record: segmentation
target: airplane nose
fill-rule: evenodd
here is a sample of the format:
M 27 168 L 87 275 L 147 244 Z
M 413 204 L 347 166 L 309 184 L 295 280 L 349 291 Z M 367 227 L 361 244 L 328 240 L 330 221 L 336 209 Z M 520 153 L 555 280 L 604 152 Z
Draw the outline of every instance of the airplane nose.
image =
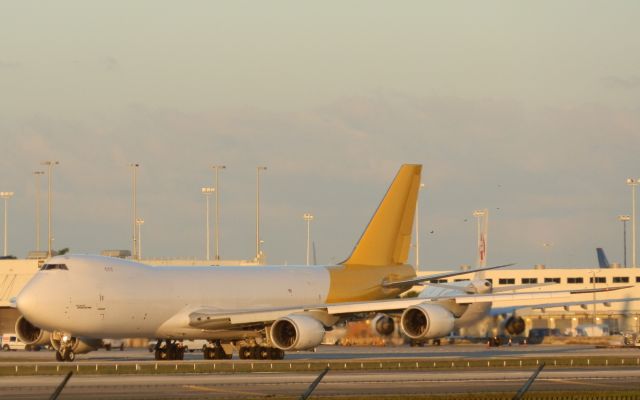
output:
M 35 293 L 31 284 L 27 284 L 20 292 L 15 299 L 16 306 L 19 311 L 23 315 L 28 319 L 32 316 L 37 307 L 37 294 Z

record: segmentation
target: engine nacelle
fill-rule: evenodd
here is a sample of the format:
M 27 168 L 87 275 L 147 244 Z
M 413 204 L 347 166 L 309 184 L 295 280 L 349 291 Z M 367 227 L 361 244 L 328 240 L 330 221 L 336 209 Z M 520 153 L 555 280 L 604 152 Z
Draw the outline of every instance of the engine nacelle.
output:
M 20 339 L 23 342 L 27 345 L 34 346 L 41 346 L 46 345 L 50 343 L 50 332 L 41 329 L 35 326 L 27 320 L 24 316 L 20 316 L 16 322 L 15 330 L 17 335 Z
M 524 331 L 526 326 L 525 322 L 522 317 L 518 317 L 512 315 L 505 321 L 504 325 L 505 331 L 511 335 L 521 335 Z
M 63 342 L 69 342 L 68 345 L 75 354 L 82 354 L 97 350 L 102 346 L 102 339 L 80 338 L 72 337 L 65 334 L 61 332 L 54 332 L 51 336 L 51 344 L 54 349 L 57 350 L 61 349 Z
M 316 347 L 321 344 L 325 333 L 325 329 L 322 323 L 312 317 L 304 315 L 296 315 L 294 314 L 278 319 L 271 325 L 270 334 L 271 341 L 274 346 L 282 350 L 303 350 Z
M 405 309 L 402 315 L 400 324 L 405 334 L 411 339 L 430 339 L 439 338 L 447 335 L 453 330 L 455 318 L 451 312 L 441 306 L 432 304 L 422 303 Z
M 370 329 L 372 334 L 377 335 L 384 336 L 388 336 L 392 335 L 395 329 L 395 323 L 392 317 L 385 314 L 377 314 L 374 318 L 370 320 Z
M 485 294 L 491 292 L 492 287 L 492 283 L 487 280 L 483 279 L 479 279 L 481 280 L 472 280 L 470 283 L 474 290 L 470 293 Z

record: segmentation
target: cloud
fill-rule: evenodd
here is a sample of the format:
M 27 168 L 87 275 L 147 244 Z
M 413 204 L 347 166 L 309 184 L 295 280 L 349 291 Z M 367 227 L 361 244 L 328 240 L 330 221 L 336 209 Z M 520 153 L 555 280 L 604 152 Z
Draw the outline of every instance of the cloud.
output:
M 0 59 L 0 69 L 7 70 L 15 70 L 20 69 L 22 68 L 22 64 L 18 62 L 14 61 L 4 60 Z
M 616 89 L 624 89 L 629 90 L 636 89 L 640 87 L 640 76 L 633 75 L 628 77 L 608 76 L 602 79 L 603 85 Z
M 24 223 L 14 228 L 23 253 L 30 248 L 33 186 L 31 173 L 44 158 L 62 161 L 55 173 L 57 242 L 82 253 L 129 246 L 130 161 L 140 162 L 138 195 L 140 215 L 145 219 L 144 253 L 151 256 L 202 256 L 203 200 L 198 188 L 213 184 L 212 164 L 227 164 L 222 176 L 222 255 L 231 258 L 251 258 L 255 219 L 255 166 L 266 165 L 269 169 L 262 175 L 262 203 L 265 246 L 270 262 L 300 262 L 304 259 L 303 212 L 315 213 L 314 234 L 322 263 L 347 256 L 402 162 L 424 163 L 423 231 L 436 233 L 423 237 L 423 265 L 449 266 L 474 262 L 474 230 L 468 220 L 474 208 L 490 208 L 490 261 L 514 261 L 527 265 L 541 262 L 540 242 L 553 241 L 555 262 L 569 264 L 590 263 L 592 244 L 597 241 L 604 247 L 618 248 L 616 215 L 627 211 L 625 177 L 637 168 L 635 151 L 640 145 L 640 111 L 632 109 L 616 109 L 595 105 L 558 108 L 532 108 L 508 100 L 413 96 L 395 91 L 343 98 L 316 108 L 286 112 L 274 112 L 256 108 L 184 110 L 137 105 L 80 116 L 38 115 L 22 118 L 0 115 L 0 132 L 7 132 L 7 148 L 16 149 L 0 162 L 3 184 L 22 198 L 12 211 Z M 598 225 L 588 229 L 594 219 Z
M 106 57 L 102 60 L 104 68 L 109 71 L 114 71 L 118 69 L 119 67 L 119 61 L 114 57 L 108 56 L 110 57 Z

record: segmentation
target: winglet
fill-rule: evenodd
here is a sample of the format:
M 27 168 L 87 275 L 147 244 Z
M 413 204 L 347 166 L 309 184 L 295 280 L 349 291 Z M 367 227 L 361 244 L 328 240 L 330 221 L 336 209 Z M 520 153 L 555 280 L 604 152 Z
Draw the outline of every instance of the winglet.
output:
M 379 206 L 349 258 L 341 264 L 348 265 L 396 265 L 405 264 L 408 259 L 413 224 L 420 181 L 422 166 L 405 164 L 400 169 Z

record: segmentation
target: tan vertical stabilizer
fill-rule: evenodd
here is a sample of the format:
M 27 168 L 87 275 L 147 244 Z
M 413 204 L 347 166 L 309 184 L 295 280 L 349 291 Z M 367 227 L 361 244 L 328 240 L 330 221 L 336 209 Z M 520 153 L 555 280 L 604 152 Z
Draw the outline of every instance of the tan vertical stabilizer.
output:
M 353 265 L 393 265 L 406 264 L 409 254 L 413 224 L 420 181 L 422 166 L 418 165 L 405 164 L 400 169 L 367 227 L 348 259 L 341 264 L 346 266 Z

